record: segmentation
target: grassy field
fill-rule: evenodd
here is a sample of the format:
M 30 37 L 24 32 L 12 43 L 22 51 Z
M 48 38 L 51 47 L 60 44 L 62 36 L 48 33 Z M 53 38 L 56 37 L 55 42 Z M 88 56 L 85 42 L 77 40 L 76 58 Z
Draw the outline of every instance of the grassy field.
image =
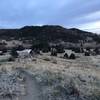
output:
M 33 76 L 41 88 L 41 93 L 43 96 L 43 100 L 100 100 L 100 60 L 100 56 L 92 56 L 86 57 L 81 54 L 80 53 L 80 57 L 75 60 L 64 59 L 60 57 L 62 56 L 60 55 L 57 56 L 59 57 L 55 57 L 49 56 L 49 53 L 45 54 L 36 56 L 32 58 L 27 58 L 23 59 L 17 58 L 16 61 L 10 62 L 7 61 L 2 63 L 0 66 L 1 71 L 10 72 L 13 70 L 15 70 L 17 68 L 22 68 L 24 69 Z

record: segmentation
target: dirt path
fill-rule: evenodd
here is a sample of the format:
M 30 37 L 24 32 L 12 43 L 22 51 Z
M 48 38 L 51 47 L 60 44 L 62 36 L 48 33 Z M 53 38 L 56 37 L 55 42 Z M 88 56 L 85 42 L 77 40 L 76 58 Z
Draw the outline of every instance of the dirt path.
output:
M 27 73 L 29 72 L 23 71 L 23 74 L 26 79 L 25 83 L 26 87 L 26 93 L 28 93 L 24 96 L 20 96 L 19 98 L 16 99 L 19 100 L 43 100 L 41 93 L 41 91 L 40 87 L 35 80 L 30 74 Z
M 0 100 L 44 100 L 41 93 L 41 89 L 39 85 L 37 83 L 34 77 L 31 77 L 33 76 L 26 71 L 22 70 L 18 70 L 19 74 L 20 72 L 22 77 L 23 76 L 25 78 L 25 82 L 22 83 L 25 85 L 25 95 L 17 97 L 9 98 L 0 98 Z

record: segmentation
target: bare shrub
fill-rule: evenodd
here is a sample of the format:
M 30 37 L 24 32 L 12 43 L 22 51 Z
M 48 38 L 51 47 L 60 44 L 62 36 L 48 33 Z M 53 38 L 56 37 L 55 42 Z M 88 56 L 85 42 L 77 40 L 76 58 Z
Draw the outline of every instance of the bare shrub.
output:
M 11 56 L 15 58 L 19 57 L 18 56 L 18 54 L 15 49 L 12 49 L 11 52 Z
M 64 55 L 65 60 L 66 59 L 68 59 L 68 54 L 66 52 Z
M 90 53 L 89 52 L 85 52 L 84 56 L 85 55 L 86 56 L 90 56 Z
M 74 53 L 71 53 L 70 57 L 69 55 L 69 59 L 76 59 L 76 57 Z

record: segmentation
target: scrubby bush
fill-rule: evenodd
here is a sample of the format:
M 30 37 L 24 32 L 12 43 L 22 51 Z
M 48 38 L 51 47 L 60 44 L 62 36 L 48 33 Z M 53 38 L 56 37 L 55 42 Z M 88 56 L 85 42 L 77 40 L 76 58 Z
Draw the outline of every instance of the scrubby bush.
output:
M 3 55 L 3 52 L 0 52 L 0 55 Z
M 50 50 L 50 48 L 43 48 L 42 51 L 44 53 L 48 53 Z
M 19 45 L 12 48 L 16 51 L 18 51 L 16 50 L 21 51 L 25 49 L 22 45 L 21 45 Z
M 6 53 L 7 51 L 7 49 L 5 47 L 3 50 L 2 48 L 2 53 Z
M 12 49 L 11 52 L 11 56 L 15 58 L 19 57 L 18 56 L 18 54 L 16 50 L 14 49 Z
M 57 52 L 51 52 L 51 56 L 57 56 Z
M 66 52 L 64 55 L 65 60 L 66 59 L 68 58 L 68 54 Z
M 56 49 L 52 49 L 51 52 L 51 56 L 57 56 L 57 52 Z
M 84 56 L 85 55 L 86 56 L 90 56 L 90 53 L 89 52 L 85 52 Z
M 16 47 L 16 51 L 17 50 L 21 51 L 25 49 L 22 45 L 18 45 L 20 46 Z
M 83 53 L 84 51 L 85 50 L 81 47 L 71 47 L 70 50 L 74 51 L 76 53 Z
M 58 53 L 64 53 L 65 52 L 64 47 L 65 46 L 59 45 L 56 46 L 57 52 Z
M 74 53 L 71 53 L 70 57 L 69 55 L 69 59 L 76 59 L 76 57 Z
M 88 47 L 87 46 L 86 50 L 89 51 L 92 49 Z
M 99 48 L 95 48 L 94 51 L 97 55 L 100 54 Z
M 40 50 L 39 49 L 35 49 L 33 50 L 35 54 L 40 54 Z
M 10 62 L 11 61 L 15 61 L 15 58 L 13 57 L 11 57 L 7 60 Z
M 81 53 L 81 51 L 79 47 L 70 47 L 72 48 L 68 48 L 76 53 Z

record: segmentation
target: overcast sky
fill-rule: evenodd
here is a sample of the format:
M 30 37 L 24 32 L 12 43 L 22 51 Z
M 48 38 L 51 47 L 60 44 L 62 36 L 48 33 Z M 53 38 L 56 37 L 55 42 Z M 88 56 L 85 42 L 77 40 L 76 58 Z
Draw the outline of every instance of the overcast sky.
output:
M 99 33 L 100 31 L 100 0 L 0 0 L 0 28 L 14 28 L 21 27 L 27 25 L 45 25 L 43 24 L 50 25 L 61 25 L 68 28 L 71 27 L 75 27 L 83 29 L 90 31 L 97 32 Z

